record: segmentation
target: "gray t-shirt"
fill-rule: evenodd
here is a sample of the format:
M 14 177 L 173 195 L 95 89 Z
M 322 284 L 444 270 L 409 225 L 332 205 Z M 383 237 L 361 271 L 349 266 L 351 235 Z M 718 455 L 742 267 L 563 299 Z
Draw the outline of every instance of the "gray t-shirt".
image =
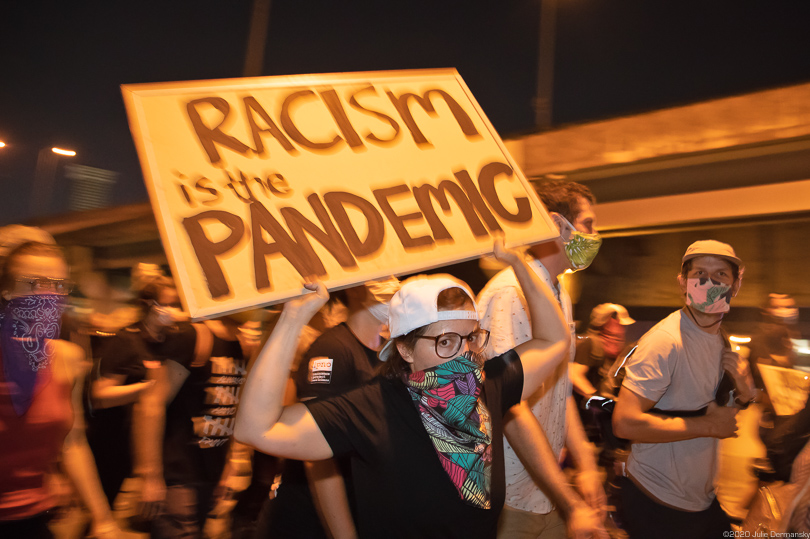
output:
M 663 410 L 699 410 L 714 400 L 722 373 L 721 361 L 724 344 L 722 335 L 703 332 L 681 309 L 661 321 L 642 337 L 636 351 L 626 366 L 626 378 L 622 384 L 638 395 L 656 402 L 656 408 Z M 717 438 L 697 438 L 678 442 L 658 443 L 633 443 L 626 469 L 648 492 L 669 505 L 689 511 L 701 511 L 707 509 L 714 499 L 713 481 L 717 463 Z

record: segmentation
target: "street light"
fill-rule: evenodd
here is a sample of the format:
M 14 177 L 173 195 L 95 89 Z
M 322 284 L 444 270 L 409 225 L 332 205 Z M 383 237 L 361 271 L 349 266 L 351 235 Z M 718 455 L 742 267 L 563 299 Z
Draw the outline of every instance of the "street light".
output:
M 54 147 L 52 149 L 44 148 L 39 151 L 32 190 L 31 201 L 31 214 L 35 216 L 43 214 L 47 212 L 50 202 L 56 174 L 59 156 L 70 157 L 77 155 L 75 151 Z
M 556 26 L 557 0 L 540 0 L 540 22 L 539 31 L 538 70 L 536 94 L 534 101 L 535 113 L 535 127 L 541 131 L 548 131 L 552 126 L 554 54 L 556 35 Z
M 2 148 L 6 146 L 6 144 L 2 141 L 0 141 L 0 148 Z

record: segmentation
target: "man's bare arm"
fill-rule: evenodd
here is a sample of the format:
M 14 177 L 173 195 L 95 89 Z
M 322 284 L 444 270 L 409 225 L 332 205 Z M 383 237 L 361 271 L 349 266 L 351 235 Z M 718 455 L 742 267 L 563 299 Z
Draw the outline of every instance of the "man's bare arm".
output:
M 614 433 L 619 437 L 642 443 L 664 443 L 704 437 L 726 438 L 735 436 L 737 429 L 736 414 L 739 409 L 732 407 L 719 407 L 714 402 L 710 403 L 706 415 L 696 417 L 670 417 L 649 413 L 656 403 L 643 397 L 624 386 L 622 386 L 612 417 Z

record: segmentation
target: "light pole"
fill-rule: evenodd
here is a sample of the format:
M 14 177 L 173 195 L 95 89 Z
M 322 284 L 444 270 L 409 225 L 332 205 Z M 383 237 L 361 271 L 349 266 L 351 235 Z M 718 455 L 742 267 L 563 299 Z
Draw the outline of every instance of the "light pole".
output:
M 51 196 L 54 185 L 57 168 L 60 157 L 72 157 L 76 155 L 75 151 L 55 147 L 53 148 L 44 148 L 39 151 L 32 188 L 30 211 L 32 216 L 42 215 L 47 212 L 51 200 Z
M 551 130 L 552 122 L 552 109 L 554 69 L 554 54 L 556 34 L 556 0 L 540 0 L 539 38 L 537 92 L 534 100 L 536 128 L 541 131 Z

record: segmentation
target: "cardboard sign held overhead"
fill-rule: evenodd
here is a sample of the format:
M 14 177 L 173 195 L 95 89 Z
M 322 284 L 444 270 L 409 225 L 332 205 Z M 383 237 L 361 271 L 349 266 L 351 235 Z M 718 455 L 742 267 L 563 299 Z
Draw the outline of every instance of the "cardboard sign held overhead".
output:
M 503 230 L 508 245 L 532 244 L 556 236 L 556 228 L 458 73 L 451 69 L 254 78 L 122 86 L 132 131 L 163 242 L 186 308 L 195 319 L 286 300 L 302 293 L 302 275 L 317 275 L 331 290 L 394 274 L 403 274 L 471 259 L 492 251 L 492 233 Z

